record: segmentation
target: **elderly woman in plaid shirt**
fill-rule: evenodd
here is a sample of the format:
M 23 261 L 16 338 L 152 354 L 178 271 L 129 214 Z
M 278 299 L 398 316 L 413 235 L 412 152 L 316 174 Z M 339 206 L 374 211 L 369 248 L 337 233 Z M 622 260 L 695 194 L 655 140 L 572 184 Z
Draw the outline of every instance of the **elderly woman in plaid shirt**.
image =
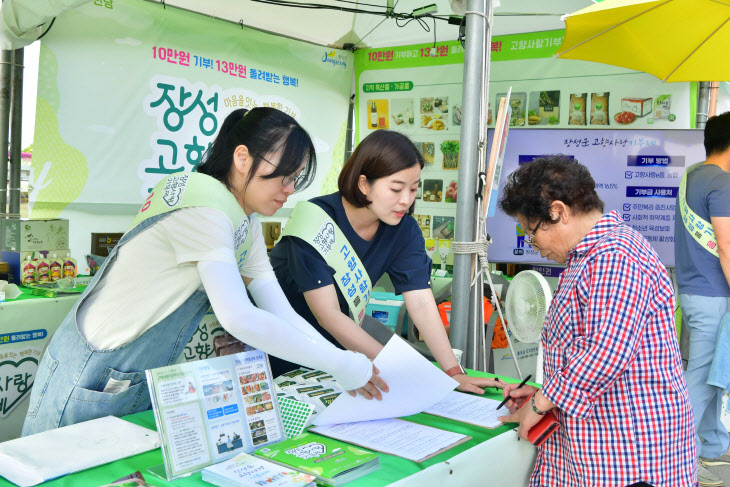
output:
M 595 183 L 587 169 L 576 161 L 560 156 L 547 156 L 524 165 L 508 177 L 500 204 L 504 212 L 516 218 L 525 233 L 525 242 L 546 258 L 565 265 L 542 332 L 545 379 L 541 389 L 528 386 L 515 390 L 516 384 L 505 385 L 503 393 L 514 398 L 507 403 L 511 415 L 500 418 L 503 422 L 517 422 L 523 438 L 548 410 L 554 410 L 561 427 L 540 446 L 531 486 L 681 487 L 697 485 L 692 412 L 683 376 L 674 320 L 675 300 L 672 284 L 662 263 L 645 238 L 624 222 L 616 211 L 603 214 L 604 205 L 595 191 Z

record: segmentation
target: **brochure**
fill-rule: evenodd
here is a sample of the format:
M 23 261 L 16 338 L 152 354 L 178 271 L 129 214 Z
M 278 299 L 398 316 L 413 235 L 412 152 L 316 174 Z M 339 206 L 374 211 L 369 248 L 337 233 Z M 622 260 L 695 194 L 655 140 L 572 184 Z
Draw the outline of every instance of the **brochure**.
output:
M 265 458 L 274 463 L 315 475 L 317 483 L 337 487 L 361 477 L 380 468 L 379 455 L 333 439 L 307 433 L 301 435 L 258 450 L 253 455 Z
M 263 459 L 245 453 L 241 453 L 235 457 L 215 465 L 204 468 L 202 472 L 202 480 L 223 487 L 258 487 L 262 486 L 277 487 L 295 486 L 300 487 L 315 487 L 314 476 L 286 468 Z
M 250 452 L 264 445 L 282 440 L 285 436 L 278 405 L 275 397 L 268 358 L 264 352 L 253 350 L 236 354 L 153 369 L 146 371 L 155 419 L 162 444 L 165 476 L 169 480 L 191 474 L 207 466 L 221 462 L 243 452 Z M 152 472 L 160 475 L 159 469 L 153 467 Z

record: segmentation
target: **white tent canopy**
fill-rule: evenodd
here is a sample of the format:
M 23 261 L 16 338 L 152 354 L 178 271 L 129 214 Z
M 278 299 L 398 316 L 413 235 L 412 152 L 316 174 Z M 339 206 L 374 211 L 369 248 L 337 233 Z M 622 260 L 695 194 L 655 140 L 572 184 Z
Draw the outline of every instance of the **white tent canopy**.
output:
M 486 0 L 393 0 L 392 12 L 402 15 L 385 16 L 388 0 L 287 0 L 288 6 L 276 5 L 276 0 L 165 0 L 145 0 L 157 4 L 162 8 L 178 8 L 274 34 L 334 48 L 354 47 L 369 48 L 452 41 L 458 37 L 459 26 L 429 17 L 410 19 L 404 17 L 416 10 L 431 4 L 437 5 L 436 17 L 446 18 L 453 13 L 452 6 L 463 11 L 468 3 L 471 9 L 485 12 Z M 459 189 L 464 188 L 467 194 L 475 194 L 476 148 L 480 138 L 478 111 L 473 113 L 482 98 L 481 84 L 489 78 L 481 69 L 489 58 L 489 51 L 483 53 L 482 44 L 485 34 L 482 20 L 474 14 L 468 17 L 470 22 L 465 59 L 464 120 L 461 137 L 463 158 L 459 175 Z M 16 49 L 28 45 L 49 28 L 53 19 L 64 12 L 92 0 L 5 0 L 0 8 L 0 49 Z M 565 28 L 561 16 L 591 5 L 592 0 L 500 0 L 493 0 L 495 19 L 490 35 L 503 35 Z M 465 335 L 463 326 L 454 327 L 453 345 L 465 351 L 466 365 L 475 369 L 478 347 L 474 330 L 482 329 L 480 316 L 469 316 L 469 301 L 480 304 L 474 309 L 481 309 L 481 298 L 470 292 L 469 257 L 462 254 L 455 263 L 454 294 L 460 295 L 466 306 L 458 302 L 452 320 L 468 325 L 470 338 Z M 459 241 L 473 240 L 473 212 L 470 216 L 467 205 L 475 207 L 476 203 L 460 199 L 457 206 L 457 216 L 462 225 L 455 236 Z M 357 9 L 359 12 L 317 8 L 300 8 L 311 4 L 326 5 L 342 9 Z M 361 11 L 373 11 L 381 14 L 365 13 Z
M 415 19 L 402 27 L 407 21 L 376 15 L 335 10 L 302 8 L 269 4 L 251 0 L 147 0 L 168 7 L 179 8 L 280 35 L 341 49 L 347 43 L 359 48 L 390 46 L 434 42 L 433 19 L 424 18 L 429 33 Z M 30 44 L 43 32 L 53 18 L 91 0 L 5 0 L 2 4 L 2 21 L 0 25 L 0 49 L 15 49 Z M 561 16 L 591 5 L 593 0 L 502 0 L 496 8 L 493 36 L 564 28 Z M 290 4 L 315 4 L 385 13 L 387 0 L 288 0 Z M 454 14 L 449 0 L 394 0 L 394 13 L 409 14 L 417 9 L 433 3 L 438 9 L 436 15 L 445 17 Z M 438 42 L 457 39 L 458 26 L 436 21 L 436 38 Z

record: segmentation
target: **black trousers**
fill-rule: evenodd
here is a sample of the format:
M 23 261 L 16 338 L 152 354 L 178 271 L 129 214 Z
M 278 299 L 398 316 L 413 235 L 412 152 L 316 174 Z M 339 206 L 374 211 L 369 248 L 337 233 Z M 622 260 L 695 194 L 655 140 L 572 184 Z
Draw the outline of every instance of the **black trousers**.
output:
M 629 486 L 626 487 L 652 487 L 651 485 L 644 482 L 641 482 L 633 484 Z

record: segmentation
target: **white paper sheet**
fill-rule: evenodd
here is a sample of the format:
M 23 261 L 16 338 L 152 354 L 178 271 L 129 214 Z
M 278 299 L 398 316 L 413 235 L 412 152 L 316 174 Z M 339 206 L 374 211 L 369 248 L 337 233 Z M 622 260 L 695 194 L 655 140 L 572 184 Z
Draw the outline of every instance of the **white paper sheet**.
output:
M 495 410 L 501 401 L 467 394 L 455 391 L 452 391 L 441 401 L 424 411 L 426 413 L 435 415 L 471 424 L 488 428 L 494 428 L 504 424 L 496 419 L 500 416 L 507 415 L 510 413 L 505 408 L 499 411 Z
M 21 487 L 29 487 L 71 473 L 87 469 L 151 450 L 160 446 L 159 437 L 157 432 L 112 416 L 101 418 L 76 424 L 0 443 L 0 475 Z
M 417 462 L 423 461 L 444 450 L 468 440 L 468 436 L 398 419 L 383 419 L 378 420 L 332 425 L 317 426 L 309 429 L 313 432 L 384 453 L 401 457 Z
M 389 392 L 383 394 L 383 401 L 368 400 L 359 395 L 354 397 L 344 393 L 314 419 L 312 424 L 321 425 L 343 423 L 407 416 L 421 412 L 443 399 L 447 394 L 458 386 L 458 382 L 445 374 L 399 337 L 393 336 L 373 362 L 389 387 Z

